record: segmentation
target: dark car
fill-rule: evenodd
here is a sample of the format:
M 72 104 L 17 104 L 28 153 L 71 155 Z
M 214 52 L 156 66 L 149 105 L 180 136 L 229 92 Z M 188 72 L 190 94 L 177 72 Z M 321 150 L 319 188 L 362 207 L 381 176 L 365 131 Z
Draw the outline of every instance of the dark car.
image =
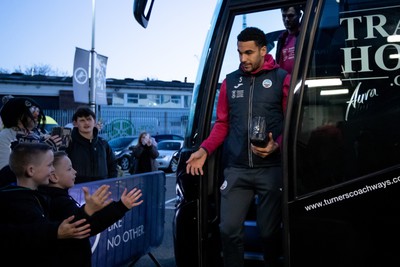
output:
M 123 137 L 118 137 L 110 140 L 109 143 L 114 152 L 115 155 L 119 165 L 123 171 L 128 170 L 132 167 L 133 163 L 133 160 L 131 154 L 132 151 L 129 148 L 136 145 L 138 140 L 138 136 L 121 136 Z

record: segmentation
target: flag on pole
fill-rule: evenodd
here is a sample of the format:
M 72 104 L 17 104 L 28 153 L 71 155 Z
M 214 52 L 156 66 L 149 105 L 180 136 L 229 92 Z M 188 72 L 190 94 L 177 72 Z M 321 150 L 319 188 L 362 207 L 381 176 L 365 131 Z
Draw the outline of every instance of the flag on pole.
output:
M 88 103 L 89 101 L 89 63 L 90 51 L 85 50 L 76 47 L 74 62 L 73 83 L 73 93 L 75 102 Z
M 98 54 L 97 55 L 96 61 L 95 76 L 96 81 L 95 83 L 96 91 L 95 89 L 96 95 L 96 104 L 103 105 L 107 105 L 106 84 L 106 74 L 107 60 L 108 58 L 102 55 Z

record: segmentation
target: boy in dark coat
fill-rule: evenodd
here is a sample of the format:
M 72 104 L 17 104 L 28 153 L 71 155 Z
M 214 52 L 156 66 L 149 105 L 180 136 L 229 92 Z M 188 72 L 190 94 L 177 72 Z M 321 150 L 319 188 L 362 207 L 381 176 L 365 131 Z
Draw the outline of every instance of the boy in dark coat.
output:
M 16 266 L 58 266 L 57 260 L 54 249 L 59 239 L 76 238 L 76 239 L 87 238 L 90 232 L 90 225 L 85 223 L 85 219 L 72 222 L 75 216 L 66 217 L 62 220 L 58 221 L 51 221 L 49 218 L 47 203 L 41 194 L 37 190 L 39 186 L 48 184 L 50 176 L 54 171 L 53 162 L 53 152 L 50 146 L 40 143 L 20 143 L 11 152 L 9 164 L 11 169 L 15 174 L 17 178 L 17 185 L 10 185 L 0 189 L 0 211 L 2 215 L 0 218 L 0 249 L 2 256 L 0 261 Z
M 68 193 L 68 189 L 74 186 L 76 172 L 72 166 L 71 161 L 65 152 L 60 151 L 54 153 L 54 166 L 55 170 L 50 177 L 50 181 L 49 185 L 40 187 L 40 191 L 49 198 L 50 208 L 50 218 L 56 220 L 61 220 L 73 215 L 77 218 L 86 218 L 91 227 L 91 236 L 98 234 L 123 217 L 125 213 L 134 207 L 139 205 L 144 201 L 139 199 L 142 195 L 141 190 L 134 188 L 129 193 L 125 187 L 119 202 L 109 200 L 109 195 L 108 186 L 102 186 L 89 197 L 85 197 L 86 201 L 85 205 L 81 207 Z M 89 238 L 78 240 L 59 240 L 57 247 L 57 256 L 59 260 L 59 267 L 68 267 L 72 266 L 77 267 L 91 267 L 91 244 Z M 89 196 L 88 188 L 83 188 L 86 195 Z
M 99 136 L 99 132 L 96 126 L 96 114 L 88 107 L 84 106 L 77 109 L 72 118 L 74 126 L 71 135 L 72 140 L 66 150 L 70 159 L 71 159 L 73 168 L 77 171 L 76 183 L 81 183 L 93 181 L 110 178 L 114 178 L 118 176 L 118 164 L 112 149 L 106 140 Z

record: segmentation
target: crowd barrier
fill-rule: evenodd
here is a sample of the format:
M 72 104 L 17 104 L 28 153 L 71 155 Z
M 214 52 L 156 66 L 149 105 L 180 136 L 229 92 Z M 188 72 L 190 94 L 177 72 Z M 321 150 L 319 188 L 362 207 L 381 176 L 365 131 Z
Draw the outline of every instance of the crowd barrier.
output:
M 165 207 L 165 173 L 161 171 L 157 171 L 148 173 L 133 175 L 86 183 L 78 184 L 69 190 L 70 195 L 80 204 L 85 203 L 82 187 L 88 187 L 91 194 L 100 186 L 104 184 L 110 185 L 111 197 L 118 202 L 125 187 L 129 190 L 135 187 L 141 189 L 143 194 L 142 199 L 145 201 L 139 206 L 134 208 L 126 213 L 124 217 L 102 232 L 97 235 L 90 238 L 92 245 L 92 258 L 93 266 L 98 267 L 112 267 L 125 265 L 138 259 L 144 255 L 148 254 L 151 256 L 151 249 L 161 245 L 164 233 Z

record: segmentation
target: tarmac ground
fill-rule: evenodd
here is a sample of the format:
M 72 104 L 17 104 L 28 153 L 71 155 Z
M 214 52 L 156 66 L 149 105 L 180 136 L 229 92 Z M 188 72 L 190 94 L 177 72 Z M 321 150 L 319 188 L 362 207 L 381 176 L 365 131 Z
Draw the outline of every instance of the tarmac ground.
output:
M 165 197 L 166 201 L 165 208 L 166 206 L 165 214 L 164 235 L 163 240 L 160 246 L 152 249 L 150 253 L 143 256 L 139 259 L 130 263 L 123 267 L 176 267 L 176 264 L 174 254 L 174 246 L 172 230 L 172 224 L 174 216 L 175 209 L 174 204 L 176 195 L 175 190 L 176 178 L 175 173 L 166 173 L 166 192 Z M 256 260 L 246 260 L 246 267 L 259 267 L 264 266 L 262 261 Z

